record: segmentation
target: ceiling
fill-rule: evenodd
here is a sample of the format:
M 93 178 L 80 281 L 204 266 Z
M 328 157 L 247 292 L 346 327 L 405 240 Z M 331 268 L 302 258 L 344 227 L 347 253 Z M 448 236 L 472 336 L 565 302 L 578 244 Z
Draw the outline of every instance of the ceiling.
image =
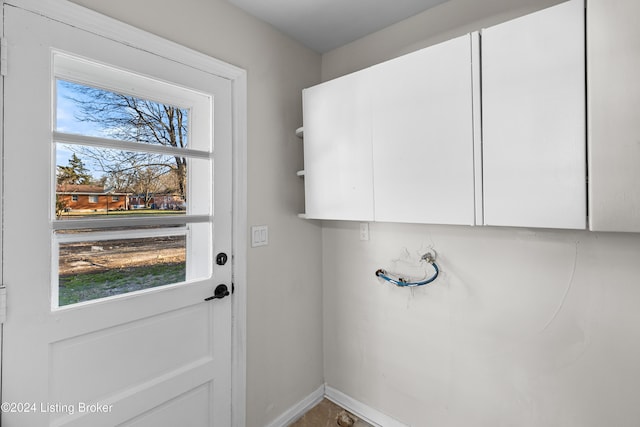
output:
M 326 52 L 412 16 L 448 0 L 226 0 L 252 15 L 271 24 L 289 36 L 317 52 L 322 53 Z

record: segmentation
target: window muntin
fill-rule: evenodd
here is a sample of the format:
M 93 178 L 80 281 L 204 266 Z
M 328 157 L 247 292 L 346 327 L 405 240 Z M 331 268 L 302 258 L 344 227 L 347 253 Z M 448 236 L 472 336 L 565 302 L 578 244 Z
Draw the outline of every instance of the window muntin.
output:
M 54 231 L 52 301 L 53 309 L 167 285 L 172 285 L 207 279 L 211 275 L 213 175 L 212 98 L 208 95 L 60 53 L 54 53 L 54 171 L 55 183 L 52 227 Z M 100 271 L 71 267 L 74 262 L 86 265 L 102 265 Z M 83 261 L 72 261 L 77 254 L 82 254 Z M 132 259 L 138 260 L 140 265 L 129 265 Z M 91 208 L 82 209 L 84 199 Z M 171 256 L 161 254 L 171 250 Z M 122 256 L 130 249 L 129 257 Z

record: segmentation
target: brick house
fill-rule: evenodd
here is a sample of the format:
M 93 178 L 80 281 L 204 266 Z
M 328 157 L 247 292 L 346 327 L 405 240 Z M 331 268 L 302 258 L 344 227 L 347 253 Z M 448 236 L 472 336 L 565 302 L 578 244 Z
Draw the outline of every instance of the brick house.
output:
M 129 193 L 109 192 L 105 191 L 104 186 L 94 185 L 68 184 L 57 185 L 56 194 L 56 201 L 61 203 L 65 206 L 64 210 L 69 211 L 83 212 L 100 211 L 127 210 L 130 206 L 129 199 Z

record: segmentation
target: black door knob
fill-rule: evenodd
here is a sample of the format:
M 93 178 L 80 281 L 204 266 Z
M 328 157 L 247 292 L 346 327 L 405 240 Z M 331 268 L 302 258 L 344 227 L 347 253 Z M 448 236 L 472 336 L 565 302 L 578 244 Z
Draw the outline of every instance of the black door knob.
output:
M 221 284 L 216 287 L 214 291 L 214 295 L 205 299 L 205 301 L 209 301 L 215 299 L 221 299 L 229 295 L 230 295 L 230 293 L 226 285 L 225 284 Z

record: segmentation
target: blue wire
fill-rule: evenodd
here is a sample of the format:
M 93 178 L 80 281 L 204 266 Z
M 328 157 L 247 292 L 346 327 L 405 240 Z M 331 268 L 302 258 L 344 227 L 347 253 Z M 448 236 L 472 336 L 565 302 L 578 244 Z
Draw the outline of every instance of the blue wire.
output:
M 382 269 L 376 270 L 376 276 L 381 278 L 400 287 L 413 287 L 420 286 L 428 284 L 432 282 L 437 278 L 439 273 L 439 269 L 436 263 L 432 262 L 431 264 L 434 268 L 435 274 L 431 277 L 422 281 L 416 282 L 410 282 L 404 281 L 401 277 L 397 280 L 387 275 L 386 271 Z

